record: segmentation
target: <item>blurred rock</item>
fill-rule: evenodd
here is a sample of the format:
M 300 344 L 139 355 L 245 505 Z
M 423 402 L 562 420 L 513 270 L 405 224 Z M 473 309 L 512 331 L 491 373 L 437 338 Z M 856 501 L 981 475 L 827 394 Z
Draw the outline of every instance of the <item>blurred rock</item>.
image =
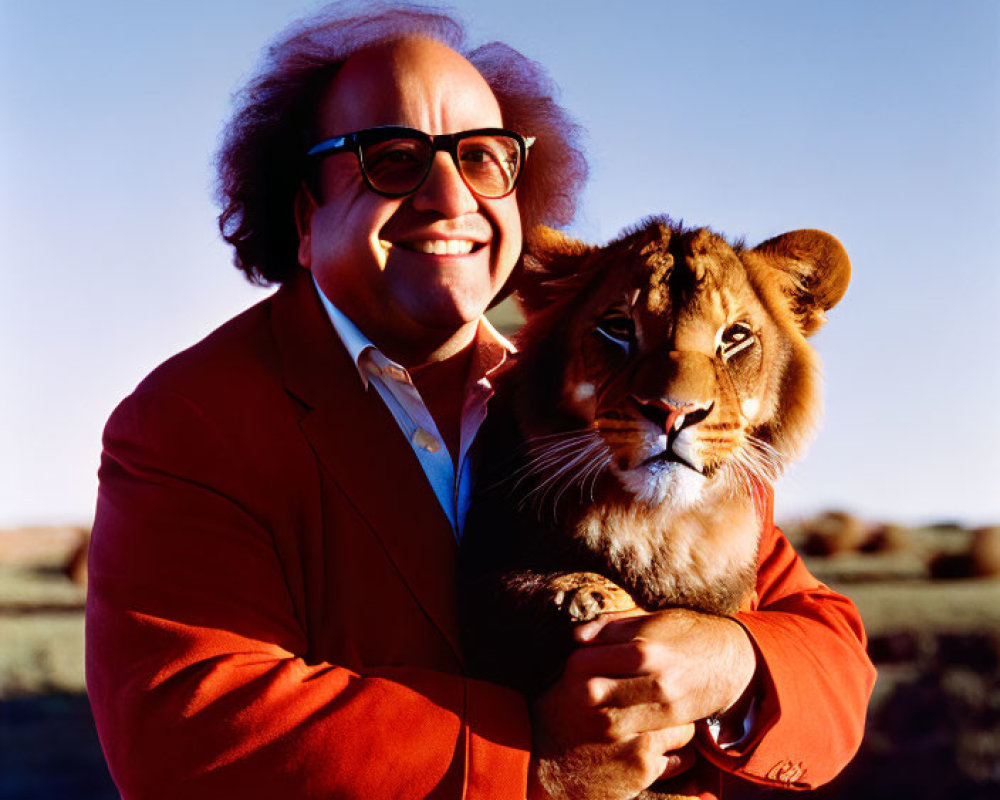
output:
M 929 573 L 932 578 L 943 580 L 977 578 L 1000 578 L 1000 528 L 988 527 L 973 531 L 966 549 L 958 552 L 948 551 L 939 551 L 929 559 Z
M 868 536 L 867 526 L 855 516 L 843 511 L 828 511 L 802 524 L 803 543 L 802 552 L 808 556 L 826 557 L 856 552 Z
M 1000 577 L 1000 527 L 984 527 L 974 531 L 970 551 L 973 575 L 977 577 Z
M 910 530 L 899 525 L 887 524 L 881 524 L 873 528 L 865 539 L 861 543 L 858 548 L 862 553 L 893 555 L 909 552 L 913 547 L 913 535 Z
M 973 560 L 970 553 L 939 553 L 932 557 L 929 563 L 929 575 L 936 580 L 951 580 L 975 577 Z
M 35 566 L 64 566 L 90 534 L 86 527 L 63 526 L 61 527 L 25 527 L 13 529 L 0 530 L 0 564 L 15 564 Z
M 88 532 L 84 537 L 73 552 L 70 555 L 64 567 L 64 573 L 75 583 L 86 588 L 88 581 L 88 558 L 90 537 Z

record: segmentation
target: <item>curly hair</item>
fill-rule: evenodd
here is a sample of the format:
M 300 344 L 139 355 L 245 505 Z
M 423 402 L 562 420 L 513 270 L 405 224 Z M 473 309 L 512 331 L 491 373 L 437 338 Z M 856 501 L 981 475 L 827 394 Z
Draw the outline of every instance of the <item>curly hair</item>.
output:
M 263 285 L 281 283 L 297 271 L 298 235 L 294 218 L 294 198 L 306 175 L 304 154 L 314 134 L 314 116 L 333 77 L 350 55 L 368 47 L 415 36 L 432 38 L 460 53 L 480 71 L 498 100 L 505 126 L 536 139 L 518 185 L 518 202 L 523 228 L 528 231 L 541 224 L 559 228 L 571 222 L 588 171 L 579 141 L 582 132 L 555 100 L 555 86 L 541 65 L 502 43 L 494 42 L 469 50 L 463 27 L 446 11 L 404 2 L 369 2 L 336 2 L 291 26 L 267 49 L 261 70 L 236 97 L 235 113 L 226 128 L 217 158 L 217 197 L 222 210 L 218 219 L 222 238 L 234 247 L 234 263 L 252 282 Z

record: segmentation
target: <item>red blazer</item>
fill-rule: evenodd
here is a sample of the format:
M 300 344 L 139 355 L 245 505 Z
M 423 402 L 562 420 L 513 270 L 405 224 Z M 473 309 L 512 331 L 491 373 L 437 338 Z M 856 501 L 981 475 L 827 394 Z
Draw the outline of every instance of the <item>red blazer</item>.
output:
M 303 275 L 153 372 L 113 413 L 105 432 L 96 520 L 91 544 L 87 623 L 87 682 L 96 723 L 112 775 L 125 800 L 249 798 L 417 798 L 524 799 L 531 730 L 524 700 L 509 690 L 465 677 L 457 642 L 453 573 L 457 548 L 451 530 L 411 450 L 375 392 L 367 392 L 329 324 L 307 275 Z M 760 610 L 740 615 L 767 664 L 761 733 L 741 754 L 715 753 L 716 762 L 753 780 L 808 786 L 830 778 L 858 748 L 872 676 L 858 615 L 851 603 L 812 580 L 782 536 L 772 529 L 765 535 L 759 593 Z

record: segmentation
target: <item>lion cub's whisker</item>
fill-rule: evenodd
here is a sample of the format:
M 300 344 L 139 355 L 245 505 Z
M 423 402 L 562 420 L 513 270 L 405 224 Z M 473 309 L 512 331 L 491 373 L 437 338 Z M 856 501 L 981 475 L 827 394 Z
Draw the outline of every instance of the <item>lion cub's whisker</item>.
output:
M 593 474 L 595 483 L 597 474 L 610 462 L 610 457 L 606 452 L 602 453 L 603 445 L 599 437 L 592 435 L 585 440 L 577 443 L 575 447 L 568 447 L 563 443 L 536 446 L 523 474 L 515 484 L 515 488 L 531 475 L 549 475 L 521 498 L 521 506 L 529 502 L 541 513 L 551 494 L 553 513 L 567 490 L 575 483 L 579 483 L 583 494 L 587 476 Z
M 593 432 L 583 435 L 572 433 L 560 439 L 549 437 L 550 441 L 539 444 L 537 440 L 527 442 L 524 449 L 527 453 L 527 460 L 524 465 L 513 473 L 510 477 L 514 477 L 520 474 L 522 478 L 574 457 L 580 452 L 581 448 L 585 449 L 593 444 L 594 438 Z

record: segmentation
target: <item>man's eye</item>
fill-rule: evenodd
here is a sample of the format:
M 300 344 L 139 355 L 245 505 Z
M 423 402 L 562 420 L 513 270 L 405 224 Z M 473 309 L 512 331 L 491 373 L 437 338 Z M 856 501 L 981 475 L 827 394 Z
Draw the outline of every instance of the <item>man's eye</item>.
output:
M 461 157 L 464 162 L 475 163 L 482 163 L 496 160 L 494 154 L 483 148 L 471 148 L 463 150 Z
M 498 175 L 503 174 L 508 177 L 513 174 L 517 161 L 503 158 L 501 154 L 484 147 L 472 147 L 462 151 L 461 160 L 463 172 L 474 175 Z
M 388 142 L 376 147 L 371 147 L 365 153 L 366 160 L 370 165 L 374 166 L 384 162 L 392 162 L 396 163 L 422 160 L 422 154 L 419 147 L 409 142 Z
M 459 151 L 459 157 L 464 171 L 482 174 L 504 174 L 509 178 L 516 170 L 518 159 L 518 151 L 512 142 L 494 137 L 471 137 L 462 141 Z
M 728 360 L 733 356 L 751 347 L 756 340 L 753 330 L 747 323 L 738 322 L 721 330 L 718 336 L 717 351 L 723 359 Z
M 631 351 L 635 338 L 635 328 L 632 319 L 623 315 L 613 315 L 601 319 L 595 328 L 594 334 L 622 348 L 627 352 Z

